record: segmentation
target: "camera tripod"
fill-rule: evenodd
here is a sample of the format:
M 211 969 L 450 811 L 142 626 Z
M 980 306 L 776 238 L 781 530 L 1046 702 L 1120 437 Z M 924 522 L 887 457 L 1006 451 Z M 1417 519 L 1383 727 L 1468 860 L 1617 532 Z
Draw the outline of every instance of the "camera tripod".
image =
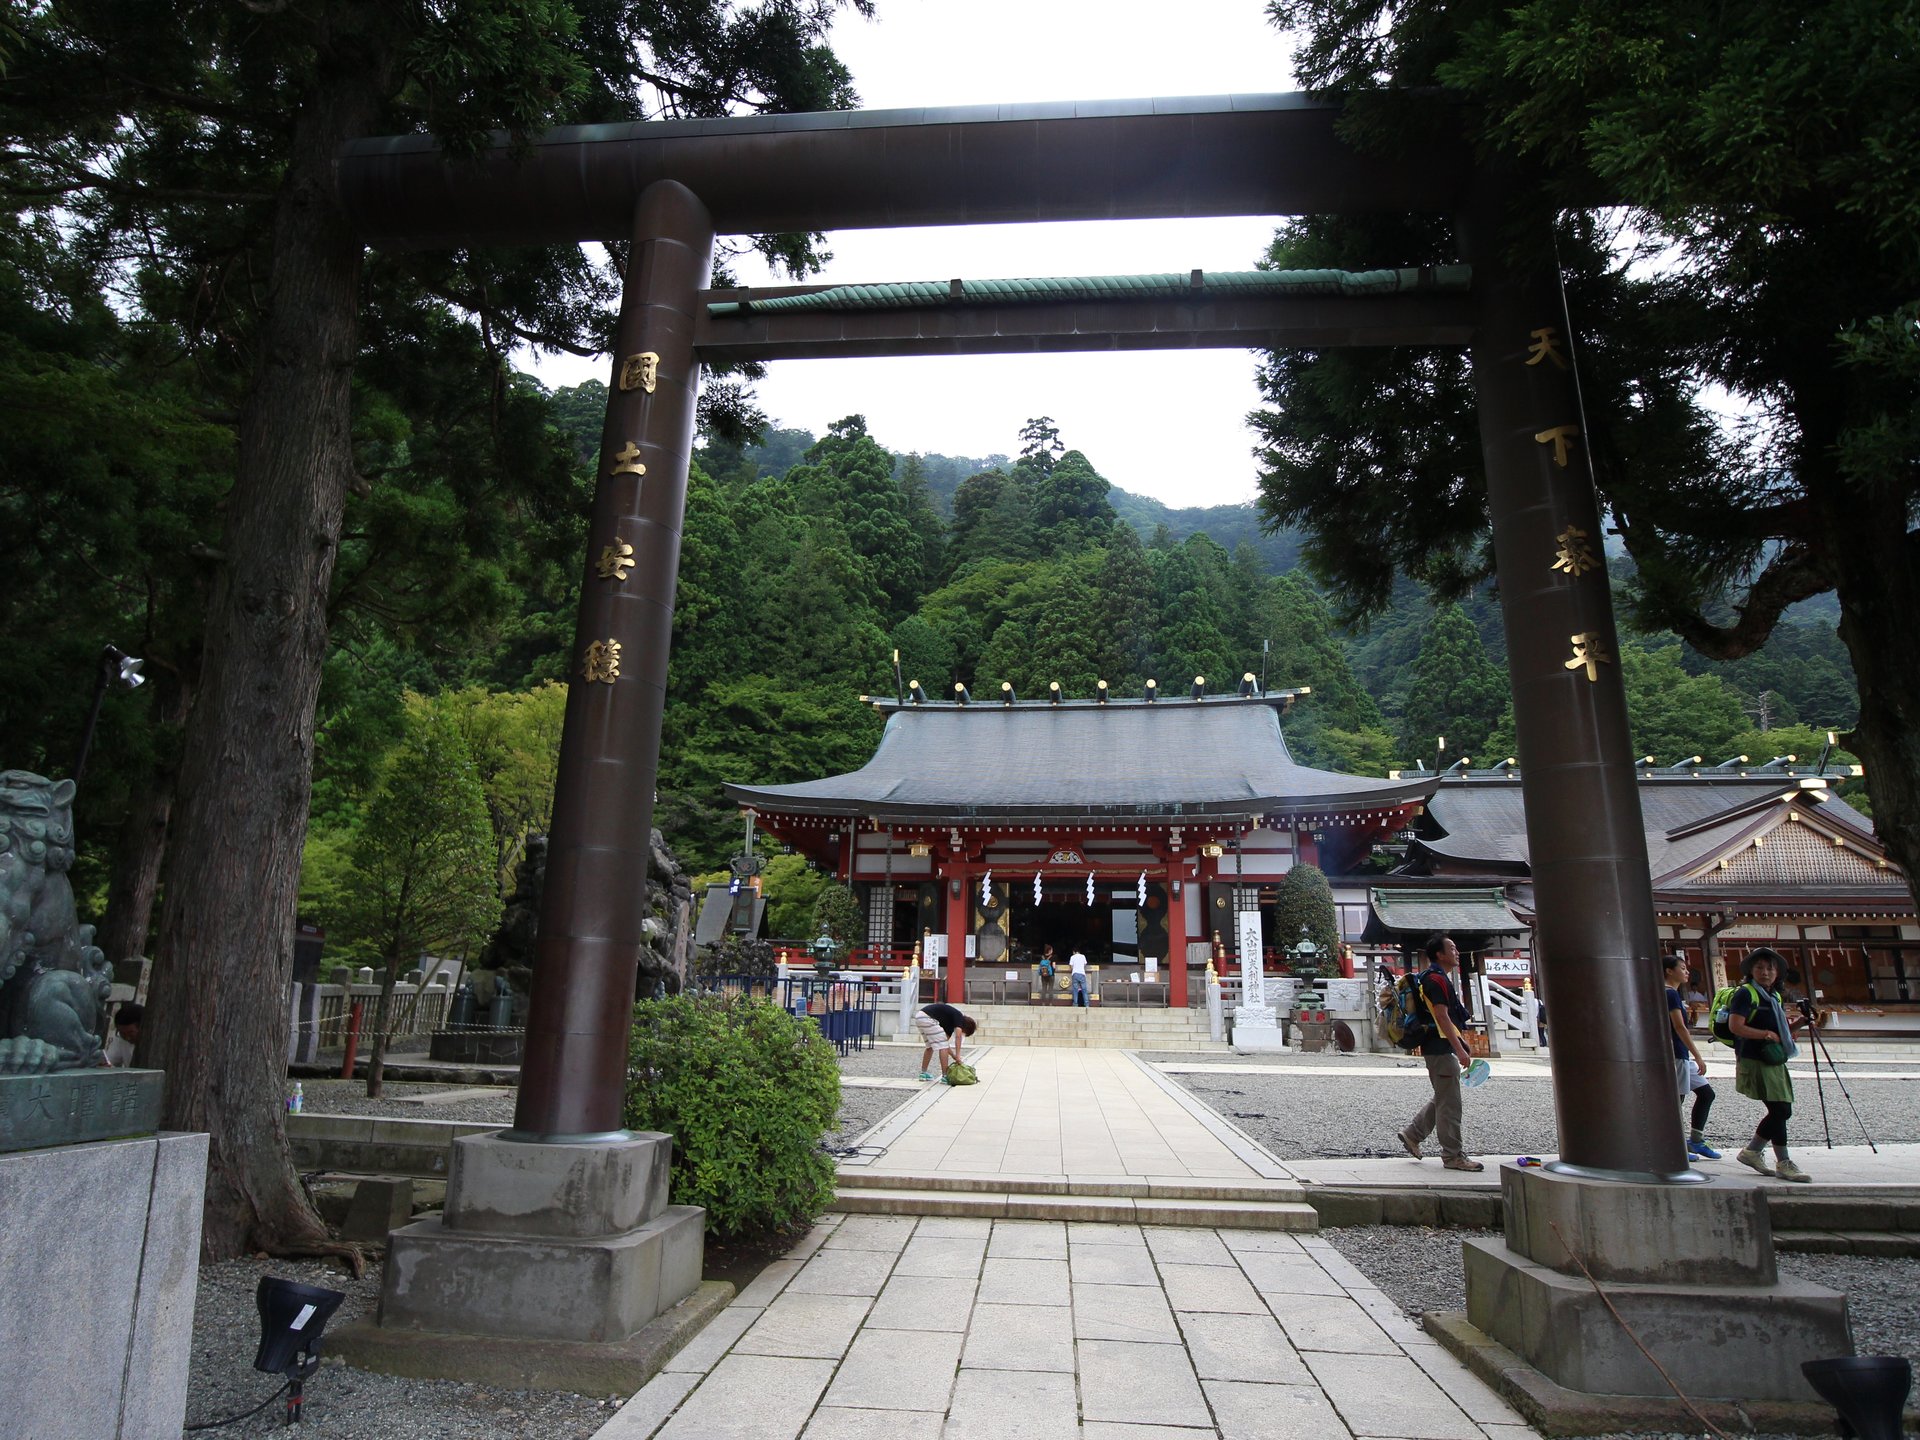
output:
M 1803 998 L 1797 1002 L 1800 1012 L 1808 1021 L 1807 1032 L 1827 1148 L 1834 1148 L 1821 1073 L 1821 1064 L 1823 1057 L 1827 1069 L 1834 1079 L 1871 1151 L 1877 1155 L 1877 1147 L 1861 1116 L 1824 1040 L 1820 1035 L 1814 1009 L 1810 1000 Z

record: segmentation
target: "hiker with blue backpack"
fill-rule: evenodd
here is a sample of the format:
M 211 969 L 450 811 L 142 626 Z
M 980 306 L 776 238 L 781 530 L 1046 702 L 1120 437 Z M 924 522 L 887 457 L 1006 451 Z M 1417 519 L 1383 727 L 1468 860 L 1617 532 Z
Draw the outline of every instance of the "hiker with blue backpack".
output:
M 1408 975 L 1412 1014 L 1395 1042 L 1406 1050 L 1417 1049 L 1425 1061 L 1433 1096 L 1397 1138 L 1407 1153 L 1417 1160 L 1422 1158 L 1421 1146 L 1428 1135 L 1437 1133 L 1446 1169 L 1478 1173 L 1485 1166 L 1465 1153 L 1462 1134 L 1462 1069 L 1472 1063 L 1462 1030 L 1469 1018 L 1453 984 L 1460 960 L 1453 939 L 1434 935 L 1425 946 L 1429 967 L 1417 977 Z
M 1811 1180 L 1791 1159 L 1787 1142 L 1787 1126 L 1795 1093 L 1787 1062 L 1799 1051 L 1791 1030 L 1811 1023 L 1806 1015 L 1789 1016 L 1778 986 L 1783 965 L 1779 953 L 1762 946 L 1749 953 L 1740 964 L 1744 983 L 1716 995 L 1713 1020 L 1715 1038 L 1733 1042 L 1737 1056 L 1736 1089 L 1739 1094 L 1763 1102 L 1767 1111 L 1748 1146 L 1736 1158 L 1758 1173 L 1796 1182 Z M 1770 1143 L 1776 1161 L 1770 1169 L 1763 1153 Z

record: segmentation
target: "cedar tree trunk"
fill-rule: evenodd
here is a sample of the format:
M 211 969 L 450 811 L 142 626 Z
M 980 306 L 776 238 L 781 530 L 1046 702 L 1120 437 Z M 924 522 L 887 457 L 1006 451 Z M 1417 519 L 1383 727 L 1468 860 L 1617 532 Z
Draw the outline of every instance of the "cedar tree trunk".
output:
M 382 66 L 350 43 L 335 45 L 315 76 L 294 121 L 290 159 L 275 213 L 267 310 L 256 344 L 253 386 L 242 409 L 236 482 L 229 501 L 225 557 L 210 599 L 200 686 L 186 733 L 143 1059 L 168 1071 L 164 1124 L 211 1135 L 202 1249 L 210 1260 L 257 1250 L 287 1254 L 335 1249 L 299 1182 L 287 1145 L 283 1099 L 289 1022 L 287 1004 L 299 869 L 308 815 L 315 710 L 327 637 L 327 606 L 350 470 L 351 381 L 357 346 L 357 293 L 363 250 L 333 203 L 330 166 L 338 144 L 367 130 L 375 115 Z
M 1895 482 L 1877 486 L 1811 487 L 1835 578 L 1841 613 L 1838 629 L 1856 671 L 1860 702 L 1859 721 L 1844 743 L 1862 759 L 1876 830 L 1892 859 L 1905 870 L 1910 891 L 1920 875 L 1920 539 L 1911 531 L 1905 488 Z
M 147 955 L 148 937 L 179 770 L 169 746 L 169 757 L 156 763 L 131 800 L 109 879 L 105 916 L 96 940 L 110 963 Z M 185 680 L 172 672 L 164 672 L 155 679 L 154 718 L 168 740 L 187 718 L 191 696 Z

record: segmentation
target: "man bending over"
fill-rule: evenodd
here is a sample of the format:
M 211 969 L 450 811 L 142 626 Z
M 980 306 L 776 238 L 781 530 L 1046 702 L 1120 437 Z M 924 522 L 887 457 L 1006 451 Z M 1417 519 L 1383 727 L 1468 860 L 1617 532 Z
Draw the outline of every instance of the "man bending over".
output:
M 926 1042 L 923 1052 L 921 1080 L 932 1080 L 931 1064 L 935 1055 L 939 1056 L 941 1075 L 944 1080 L 950 1066 L 959 1060 L 964 1036 L 974 1035 L 978 1023 L 950 1004 L 937 1002 L 922 1008 L 916 1018 L 916 1025 Z

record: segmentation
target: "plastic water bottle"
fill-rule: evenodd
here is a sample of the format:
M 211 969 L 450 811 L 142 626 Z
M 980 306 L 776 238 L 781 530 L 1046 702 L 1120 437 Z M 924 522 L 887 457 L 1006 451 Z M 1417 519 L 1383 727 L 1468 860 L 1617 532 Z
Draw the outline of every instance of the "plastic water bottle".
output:
M 288 1100 L 288 1113 L 293 1114 L 298 1114 L 303 1112 L 304 1098 L 301 1082 L 296 1081 L 291 1095 Z

